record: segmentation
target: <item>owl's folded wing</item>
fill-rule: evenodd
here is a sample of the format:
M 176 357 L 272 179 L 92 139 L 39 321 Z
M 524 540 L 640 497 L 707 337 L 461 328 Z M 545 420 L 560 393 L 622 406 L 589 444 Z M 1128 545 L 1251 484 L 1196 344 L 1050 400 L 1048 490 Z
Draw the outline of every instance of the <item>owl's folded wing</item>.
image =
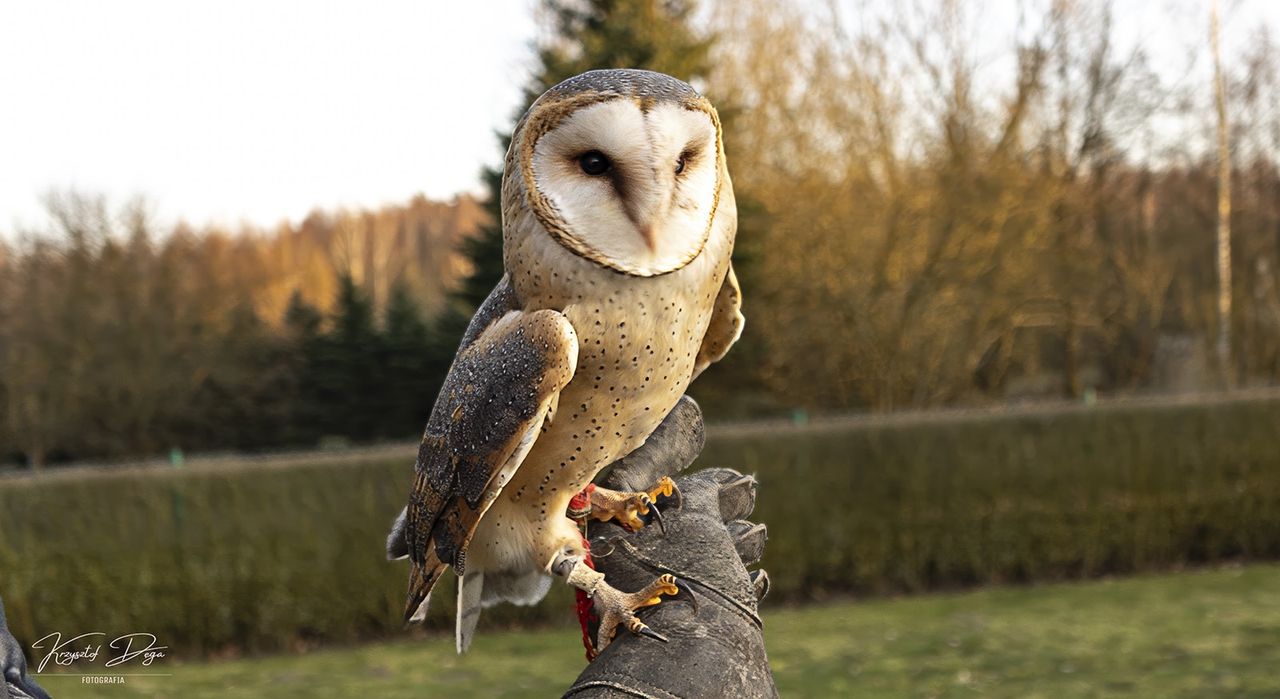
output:
M 715 301 L 709 326 L 697 355 L 692 378 L 697 378 L 709 365 L 721 359 L 741 335 L 745 321 L 741 308 L 742 295 L 732 266 L 730 266 Z
M 495 319 L 464 343 L 447 376 L 427 425 L 416 460 L 416 476 L 406 513 L 405 532 L 409 556 L 413 563 L 406 619 L 414 614 L 447 564 L 461 574 L 465 566 L 465 549 L 480 518 L 508 482 L 536 440 L 545 419 L 575 371 L 578 350 L 576 334 L 566 317 L 554 310 L 510 311 Z

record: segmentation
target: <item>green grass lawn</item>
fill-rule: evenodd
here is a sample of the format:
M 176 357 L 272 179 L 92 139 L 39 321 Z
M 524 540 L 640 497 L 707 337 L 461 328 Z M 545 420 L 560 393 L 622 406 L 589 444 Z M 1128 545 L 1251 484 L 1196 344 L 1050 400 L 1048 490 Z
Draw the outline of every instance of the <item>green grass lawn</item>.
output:
M 821 604 L 799 609 L 769 609 L 765 616 L 770 657 L 782 696 L 935 697 L 1280 697 L 1280 565 L 1253 566 L 1106 581 L 997 589 L 924 597 Z M 270 697 L 277 698 L 558 696 L 584 665 L 576 628 L 533 631 L 490 631 L 480 635 L 468 656 L 455 657 L 450 636 L 311 652 L 305 655 L 194 663 L 168 662 L 152 671 L 173 673 L 166 677 L 128 677 L 126 686 L 88 687 L 71 677 L 43 677 L 42 682 L 55 697 Z

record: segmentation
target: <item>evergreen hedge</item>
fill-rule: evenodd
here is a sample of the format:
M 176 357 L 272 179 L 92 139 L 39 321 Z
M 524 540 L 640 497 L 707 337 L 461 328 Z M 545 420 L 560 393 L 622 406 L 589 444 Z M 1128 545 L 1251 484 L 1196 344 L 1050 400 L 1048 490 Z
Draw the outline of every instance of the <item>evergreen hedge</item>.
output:
M 764 563 L 772 575 L 772 601 L 803 601 L 833 594 L 881 594 L 1129 573 L 1238 559 L 1280 558 L 1280 399 L 1206 405 L 1118 408 L 891 425 L 862 424 L 842 428 L 781 429 L 710 440 L 699 466 L 726 465 L 757 474 L 762 484 L 755 520 L 769 524 L 770 539 Z M 402 457 L 275 466 L 252 465 L 66 474 L 0 480 L 0 583 L 13 631 L 27 642 L 52 631 L 153 632 L 180 656 L 289 648 L 315 641 L 338 642 L 398 634 L 407 566 L 382 560 L 385 529 L 406 498 L 412 455 Z M 571 621 L 571 595 L 557 583 L 551 599 L 534 608 L 486 610 L 488 623 Z M 430 625 L 447 629 L 452 609 L 451 584 L 438 589 Z

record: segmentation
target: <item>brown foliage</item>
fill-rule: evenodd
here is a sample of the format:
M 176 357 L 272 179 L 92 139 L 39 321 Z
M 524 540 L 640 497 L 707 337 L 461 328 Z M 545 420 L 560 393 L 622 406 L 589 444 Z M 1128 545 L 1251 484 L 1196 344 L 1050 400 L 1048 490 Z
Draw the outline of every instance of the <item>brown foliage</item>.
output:
M 192 430 L 218 433 L 210 415 L 190 414 L 198 393 L 213 383 L 243 392 L 247 400 L 264 388 L 272 400 L 267 372 L 297 360 L 278 356 L 286 339 L 280 328 L 293 293 L 323 310 L 333 305 L 339 277 L 349 275 L 378 308 L 386 304 L 394 288 L 406 290 L 419 307 L 438 313 L 446 302 L 446 291 L 466 268 L 455 249 L 459 240 L 474 231 L 484 215 L 479 204 L 467 196 L 446 204 L 417 197 L 405 206 L 334 214 L 314 213 L 298 225 L 284 225 L 272 233 L 248 229 L 232 233 L 214 229 L 197 231 L 182 223 L 163 233 L 139 201 L 113 213 L 101 197 L 59 193 L 47 199 L 54 229 L 25 234 L 0 256 L 0 461 L 17 451 L 36 466 L 60 455 L 154 454 L 189 441 Z
M 1117 46 L 1108 3 L 1052 2 L 1001 49 L 982 34 L 984 18 L 967 3 L 940 2 L 844 17 L 832 5 L 825 14 L 760 2 L 720 4 L 712 19 L 722 37 L 715 85 L 735 99 L 740 111 L 729 145 L 736 186 L 765 205 L 771 224 L 762 244 L 756 286 L 747 289 L 749 326 L 770 345 L 764 372 L 784 404 L 885 409 L 1033 393 L 1080 394 L 1087 389 L 1126 390 L 1159 384 L 1160 349 L 1188 335 L 1195 346 L 1211 344 L 1214 333 L 1212 245 L 1213 155 L 1195 148 L 1183 119 L 1187 103 L 1208 109 L 1180 86 L 1163 85 L 1139 46 L 1123 54 Z M 1240 338 L 1231 369 L 1252 381 L 1274 381 L 1280 336 L 1274 323 L 1277 206 L 1275 141 L 1253 151 L 1254 165 L 1235 168 L 1243 194 L 1235 212 L 1236 239 L 1250 251 L 1251 268 L 1237 270 L 1236 296 L 1253 298 L 1231 316 Z M 1242 144 L 1280 125 L 1274 110 L 1276 62 L 1263 35 L 1238 76 L 1233 111 L 1261 123 L 1239 131 Z

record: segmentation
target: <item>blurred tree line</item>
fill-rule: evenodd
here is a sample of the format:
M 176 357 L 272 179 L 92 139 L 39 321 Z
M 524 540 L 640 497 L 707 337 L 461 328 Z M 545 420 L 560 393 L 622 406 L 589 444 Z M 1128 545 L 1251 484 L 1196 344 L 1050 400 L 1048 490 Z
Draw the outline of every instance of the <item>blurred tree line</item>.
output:
M 1216 157 L 1208 9 L 1197 5 L 1180 16 L 1160 5 L 1180 34 L 1153 38 L 1131 21 L 1128 35 L 1117 30 L 1116 13 L 1142 9 L 1095 0 L 1021 2 L 1011 35 L 978 3 L 934 2 L 810 6 L 750 0 L 715 4 L 709 24 L 718 30 L 714 80 L 740 107 L 728 145 L 736 187 L 762 202 L 769 214 L 754 285 L 746 290 L 748 326 L 767 346 L 758 368 L 774 395 L 811 407 L 891 409 L 1034 395 L 1077 396 L 1092 389 L 1106 391 L 1214 387 Z M 1280 376 L 1280 298 L 1275 275 L 1280 256 L 1280 57 L 1267 26 L 1257 26 L 1226 58 L 1232 192 L 1231 238 L 1235 253 L 1231 326 L 1236 339 L 1226 372 L 1247 384 L 1272 383 Z
M 102 198 L 71 193 L 48 197 L 54 230 L 26 234 L 0 251 L 0 459 L 42 464 L 47 461 L 157 454 L 175 447 L 200 450 L 311 446 L 330 438 L 365 441 L 410 436 L 421 429 L 452 354 L 456 335 L 438 330 L 437 321 L 448 302 L 444 290 L 466 266 L 452 249 L 483 214 L 475 202 L 465 198 L 448 205 L 419 200 L 380 211 L 313 215 L 298 226 L 283 226 L 271 235 L 258 231 L 194 231 L 183 223 L 163 231 L 139 201 L 113 212 Z
M 741 217 L 736 260 L 747 298 L 744 342 L 693 390 L 714 417 L 791 409 L 882 410 L 1039 396 L 1214 387 L 1216 324 L 1214 233 L 1217 191 L 1213 89 L 1207 75 L 1207 12 L 1181 16 L 1186 35 L 1166 38 L 1163 49 L 1185 47 L 1185 64 L 1158 63 L 1141 41 L 1121 35 L 1111 4 L 1098 0 L 1041 0 L 1022 3 L 1016 27 L 1002 39 L 977 5 L 942 1 L 899 5 L 655 0 L 544 0 L 537 9 L 543 30 L 520 112 L 548 86 L 589 67 L 629 66 L 664 71 L 693 82 L 720 106 Z M 160 229 L 137 203 L 112 213 L 101 200 L 76 194 L 50 197 L 53 230 L 21 233 L 0 249 L 0 455 L 30 462 L 159 453 L 167 449 L 252 448 L 411 437 L 421 428 L 466 320 L 502 272 L 497 169 L 483 173 L 489 201 L 413 202 L 377 211 L 323 213 L 271 230 Z M 1280 373 L 1280 58 L 1265 26 L 1226 56 L 1234 263 L 1230 375 L 1246 384 L 1273 383 Z

